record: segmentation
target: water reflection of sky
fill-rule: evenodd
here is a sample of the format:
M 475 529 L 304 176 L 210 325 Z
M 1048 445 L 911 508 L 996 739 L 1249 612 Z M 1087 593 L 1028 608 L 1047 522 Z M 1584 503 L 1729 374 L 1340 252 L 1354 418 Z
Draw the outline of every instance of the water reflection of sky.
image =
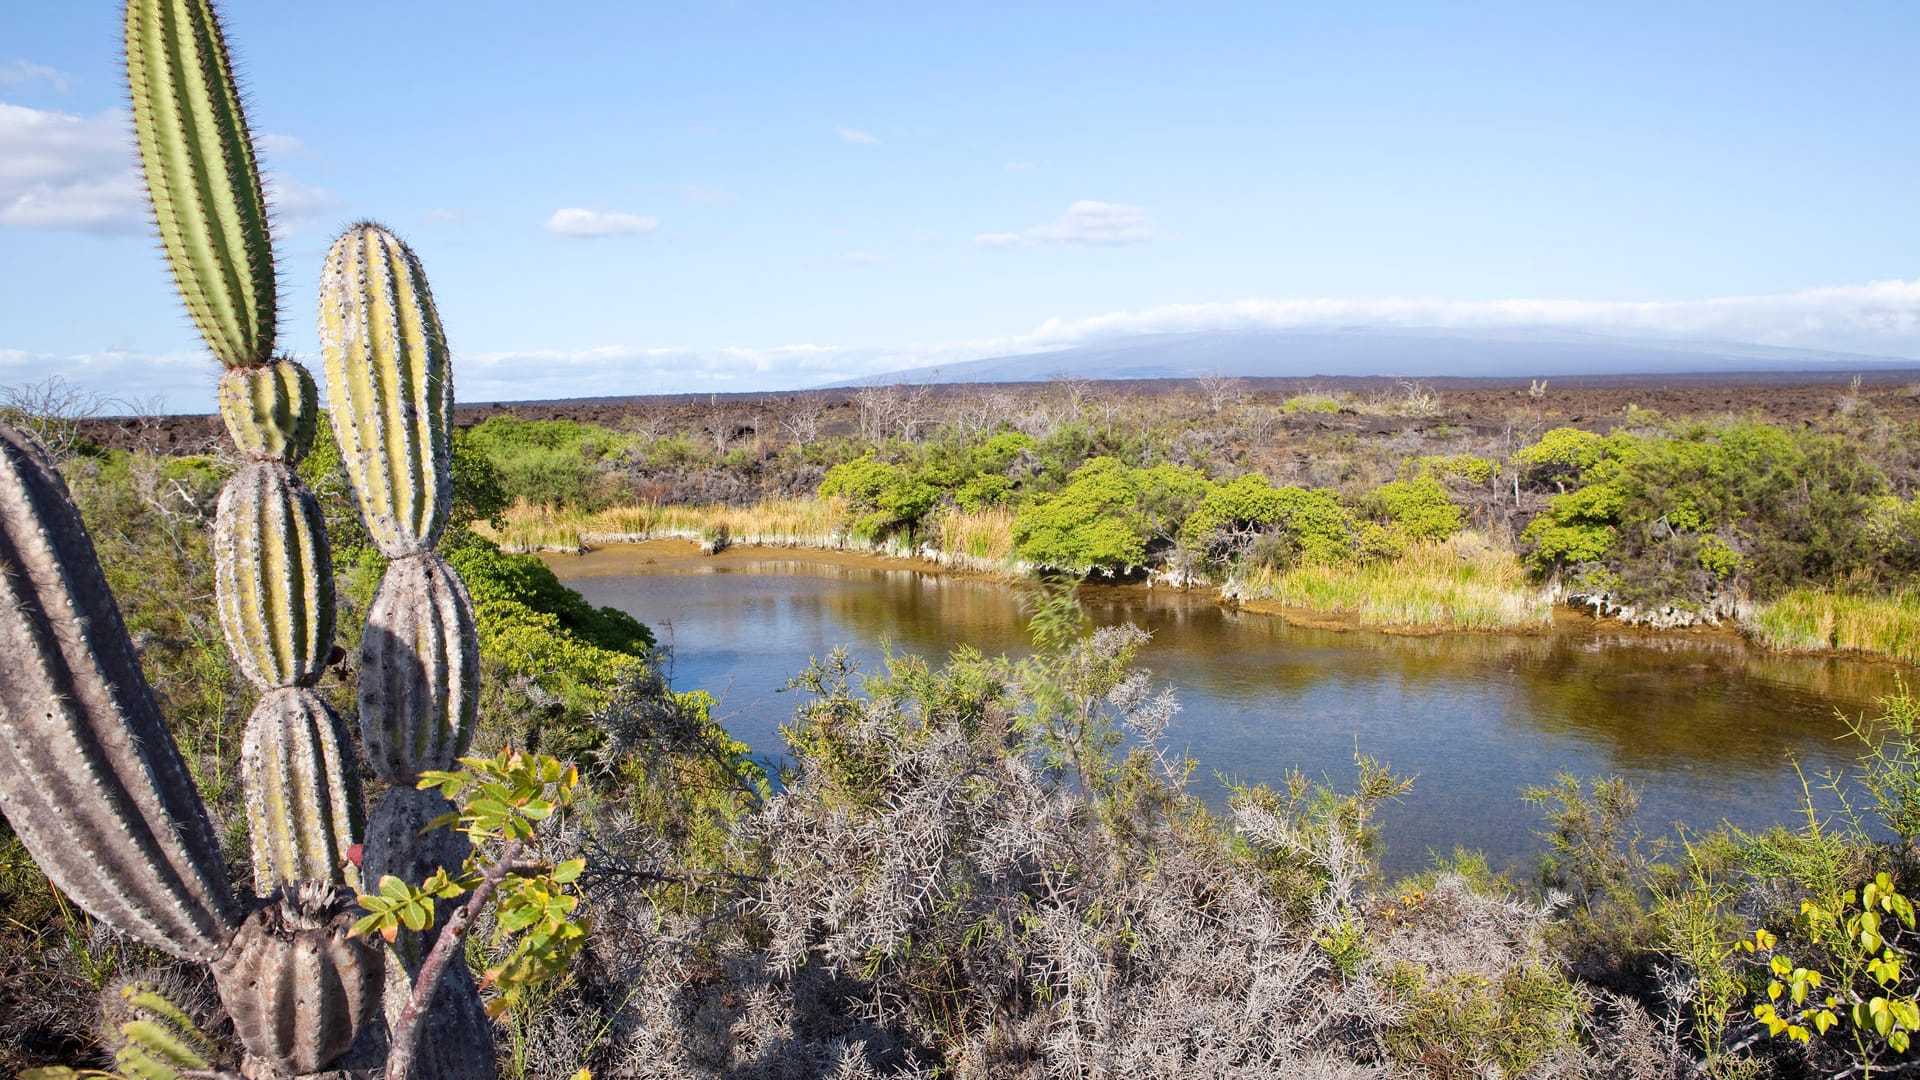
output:
M 1518 801 L 1523 786 L 1548 782 L 1560 768 L 1583 777 L 1619 773 L 1644 786 L 1642 827 L 1663 834 L 1677 820 L 1705 827 L 1726 818 L 1747 829 L 1790 820 L 1801 790 L 1794 761 L 1811 777 L 1844 766 L 1850 753 L 1834 709 L 1857 713 L 1894 686 L 1894 668 L 1876 663 L 1757 655 L 1725 640 L 1599 634 L 1397 636 L 1300 628 L 1267 616 L 1228 611 L 1202 597 L 1167 591 L 1088 589 L 1083 602 L 1097 623 L 1135 621 L 1154 634 L 1143 660 L 1159 679 L 1173 683 L 1182 706 L 1168 737 L 1197 758 L 1200 790 L 1217 800 L 1217 776 L 1276 783 L 1295 767 L 1316 778 L 1350 779 L 1355 749 L 1419 776 L 1410 797 L 1383 815 L 1390 870 L 1406 872 L 1458 844 L 1481 849 L 1503 866 L 1537 848 L 1538 813 Z M 552 563 L 589 600 L 630 611 L 674 647 L 674 685 L 715 693 L 728 728 L 764 756 L 780 752 L 778 729 L 799 703 L 784 682 L 837 645 L 846 645 L 867 672 L 880 668 L 885 647 L 935 658 L 964 643 L 992 654 L 1026 649 L 1017 591 L 997 583 L 740 552 L 713 559 L 638 560 L 621 548 Z

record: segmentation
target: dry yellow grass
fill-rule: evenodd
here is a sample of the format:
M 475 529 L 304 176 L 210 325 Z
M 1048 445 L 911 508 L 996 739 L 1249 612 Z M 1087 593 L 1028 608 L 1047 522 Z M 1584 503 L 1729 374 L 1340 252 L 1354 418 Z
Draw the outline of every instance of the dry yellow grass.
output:
M 1007 507 L 995 507 L 971 513 L 953 509 L 946 511 L 938 521 L 935 533 L 939 550 L 947 556 L 958 557 L 977 564 L 1010 565 L 1014 559 L 1012 530 L 1015 513 Z
M 850 544 L 843 533 L 844 507 L 836 500 L 805 499 L 768 501 L 751 507 L 654 505 L 626 506 L 591 512 L 517 503 L 503 513 L 500 527 L 485 531 L 508 551 L 576 551 L 592 545 L 672 538 L 701 539 L 723 529 L 735 544 L 838 548 L 862 545 Z

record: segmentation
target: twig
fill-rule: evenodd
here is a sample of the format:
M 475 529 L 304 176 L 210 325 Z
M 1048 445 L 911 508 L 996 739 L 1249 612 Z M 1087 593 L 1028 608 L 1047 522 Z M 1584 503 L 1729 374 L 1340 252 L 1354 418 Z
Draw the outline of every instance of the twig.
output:
M 410 997 L 402 1009 L 393 1029 L 387 1065 L 387 1080 L 408 1080 L 422 1035 L 422 1022 L 451 962 L 462 954 L 464 939 L 473 922 L 485 908 L 501 883 L 512 874 L 541 869 L 545 863 L 519 860 L 523 844 L 516 840 L 505 848 L 498 859 L 488 866 L 465 904 L 455 911 L 441 930 L 419 971 Z

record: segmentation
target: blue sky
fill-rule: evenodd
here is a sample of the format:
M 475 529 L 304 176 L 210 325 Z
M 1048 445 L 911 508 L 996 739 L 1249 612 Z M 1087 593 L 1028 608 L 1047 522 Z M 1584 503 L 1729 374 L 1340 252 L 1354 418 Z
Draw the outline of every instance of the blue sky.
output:
M 329 236 L 352 219 L 375 217 L 410 239 L 425 261 L 455 349 L 463 400 L 800 387 L 852 375 L 1155 330 L 1345 322 L 1499 326 L 1561 324 L 1606 331 L 1685 334 L 1920 357 L 1920 123 L 1920 4 L 914 5 L 288 3 L 231 0 L 223 7 L 281 206 L 284 347 L 312 356 L 314 285 Z M 211 402 L 212 370 L 176 303 L 141 216 L 118 75 L 118 4 L 11 5 L 0 52 L 0 384 L 59 370 L 88 385 L 197 410 Z

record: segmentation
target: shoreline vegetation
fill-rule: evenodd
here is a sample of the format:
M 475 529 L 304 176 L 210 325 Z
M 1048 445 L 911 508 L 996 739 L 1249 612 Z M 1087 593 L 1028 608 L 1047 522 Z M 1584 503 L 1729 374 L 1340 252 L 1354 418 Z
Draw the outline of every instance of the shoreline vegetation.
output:
M 1441 541 L 1418 544 L 1391 561 L 1353 566 L 1307 565 L 1280 571 L 1262 567 L 1243 578 L 1182 583 L 1144 574 L 1114 584 L 1191 589 L 1238 608 L 1330 628 L 1418 634 L 1457 632 L 1524 633 L 1551 630 L 1557 618 L 1596 618 L 1590 606 L 1555 596 L 1553 588 L 1530 581 L 1520 558 L 1477 533 L 1466 532 Z M 973 574 L 1013 582 L 1033 579 L 1036 569 L 1015 556 L 1010 512 L 946 513 L 935 522 L 935 541 L 912 548 L 902 541 L 859 541 L 845 530 L 846 506 L 834 500 L 794 499 L 748 506 L 627 506 L 588 511 L 517 504 L 503 511 L 497 524 L 478 523 L 475 529 L 509 553 L 567 555 L 605 547 L 675 540 L 691 542 L 710 555 L 719 536 L 722 548 L 799 549 L 885 563 L 907 561 L 928 572 Z M 1858 656 L 1920 665 L 1920 592 L 1875 598 L 1804 587 L 1750 608 L 1724 627 L 1759 648 L 1779 653 Z M 1600 620 L 1634 624 L 1601 614 Z M 1653 634 L 1675 630 L 1640 627 Z
M 1630 398 L 1596 413 L 1599 395 L 1552 397 L 1541 383 L 1459 407 L 1416 383 L 1363 398 L 1336 389 L 1260 392 L 1230 379 L 1131 389 L 1062 378 L 1050 384 L 945 388 L 886 386 L 740 399 L 609 403 L 583 419 L 495 412 L 461 432 L 462 451 L 496 471 L 504 508 L 486 534 L 513 551 L 567 551 L 618 542 L 684 537 L 710 551 L 733 545 L 812 548 L 910 558 L 953 572 L 1207 589 L 1225 603 L 1364 628 L 1414 632 L 1544 630 L 1572 610 L 1653 630 L 1732 628 L 1765 649 L 1858 654 L 1920 664 L 1920 387 L 1864 386 L 1860 381 L 1769 394 L 1648 388 L 1657 409 Z

